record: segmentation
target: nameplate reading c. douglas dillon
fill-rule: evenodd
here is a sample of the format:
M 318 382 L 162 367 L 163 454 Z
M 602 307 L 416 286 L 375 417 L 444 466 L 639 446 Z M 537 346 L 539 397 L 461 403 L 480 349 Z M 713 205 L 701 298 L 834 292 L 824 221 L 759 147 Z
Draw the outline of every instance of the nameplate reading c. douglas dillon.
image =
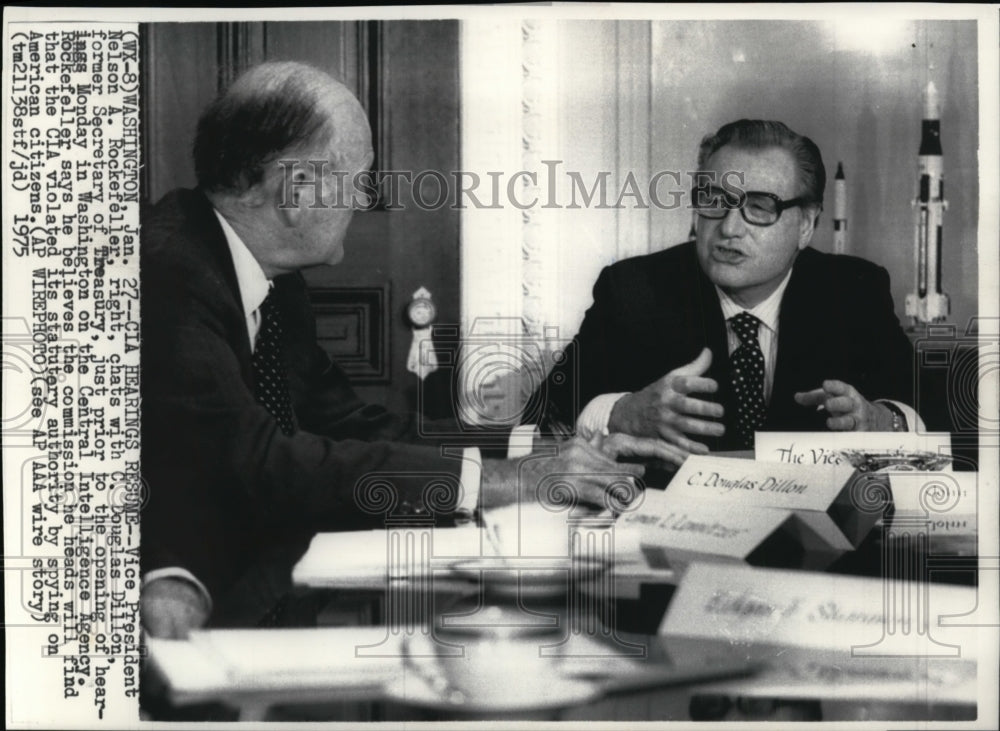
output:
M 878 481 L 882 478 L 856 476 L 854 468 L 848 465 L 802 466 L 709 456 L 691 456 L 683 464 L 667 487 L 667 494 L 672 497 L 705 501 L 739 503 L 739 511 L 748 508 L 774 508 L 791 510 L 799 520 L 819 536 L 828 548 L 840 551 L 850 550 L 857 547 L 882 515 L 878 505 L 869 500 L 873 492 L 870 486 L 856 484 L 856 480 Z M 879 482 L 884 489 L 885 503 L 888 504 L 888 490 Z

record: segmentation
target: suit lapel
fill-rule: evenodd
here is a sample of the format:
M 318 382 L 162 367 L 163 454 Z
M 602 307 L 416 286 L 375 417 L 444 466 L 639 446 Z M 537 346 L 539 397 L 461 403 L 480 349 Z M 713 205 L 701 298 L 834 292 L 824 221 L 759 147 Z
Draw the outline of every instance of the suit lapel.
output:
M 815 309 L 810 303 L 809 270 L 812 263 L 812 250 L 807 248 L 799 254 L 781 304 L 779 315 L 778 345 L 772 391 L 765 428 L 776 419 L 787 421 L 781 414 L 801 408 L 794 401 L 794 392 L 801 386 L 801 370 L 811 359 L 811 354 L 817 352 L 820 335 L 814 325 Z M 819 382 L 806 388 L 819 387 Z
M 231 333 L 229 339 L 239 359 L 243 379 L 248 384 L 252 384 L 252 355 L 246 329 L 246 323 L 238 281 L 229 246 L 222 228 L 209 201 L 200 190 L 195 190 L 192 197 L 192 209 L 195 235 L 202 241 L 201 249 L 206 259 L 207 266 L 220 279 L 220 285 L 229 296 L 225 298 L 229 316 L 227 318 L 230 324 Z
M 735 408 L 730 381 L 730 365 L 727 330 L 718 295 L 715 287 L 701 269 L 700 265 L 695 262 L 697 284 L 695 288 L 696 306 L 700 316 L 700 322 L 692 322 L 692 330 L 696 341 L 692 350 L 695 356 L 704 347 L 708 347 L 712 354 L 712 362 L 705 376 L 715 380 L 719 387 L 717 394 L 705 398 L 721 403 L 725 412 L 723 422 L 726 427 L 726 436 L 721 439 L 702 437 L 698 438 L 713 450 L 729 448 L 728 439 L 734 432 L 734 423 Z
M 683 297 L 680 311 L 675 310 L 677 299 L 663 298 L 663 311 L 667 313 L 666 321 L 673 330 L 662 334 L 676 347 L 682 346 L 686 363 L 694 359 L 705 346 L 712 351 L 712 363 L 706 376 L 718 379 L 720 374 L 728 373 L 728 349 L 726 328 L 717 294 L 713 285 L 702 270 L 697 258 L 694 242 L 690 242 L 690 255 L 683 274 L 696 282 L 695 286 L 684 286 L 683 281 L 677 291 Z M 664 272 L 660 281 L 679 281 L 677 272 Z

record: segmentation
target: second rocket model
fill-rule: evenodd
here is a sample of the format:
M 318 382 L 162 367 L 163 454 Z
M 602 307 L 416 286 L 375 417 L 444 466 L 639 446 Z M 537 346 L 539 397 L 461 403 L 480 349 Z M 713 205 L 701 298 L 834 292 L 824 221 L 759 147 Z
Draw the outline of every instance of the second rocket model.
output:
M 925 106 L 918 160 L 919 174 L 918 198 L 914 201 L 917 211 L 915 238 L 915 291 L 906 296 L 906 314 L 922 324 L 942 321 L 949 314 L 950 306 L 948 295 L 942 291 L 943 210 L 947 207 L 943 192 L 943 161 L 940 134 L 939 105 L 937 91 L 933 82 L 929 82 L 925 94 Z
M 834 212 L 833 217 L 834 235 L 833 253 L 842 254 L 846 252 L 847 212 L 846 181 L 841 161 L 838 163 L 834 183 Z

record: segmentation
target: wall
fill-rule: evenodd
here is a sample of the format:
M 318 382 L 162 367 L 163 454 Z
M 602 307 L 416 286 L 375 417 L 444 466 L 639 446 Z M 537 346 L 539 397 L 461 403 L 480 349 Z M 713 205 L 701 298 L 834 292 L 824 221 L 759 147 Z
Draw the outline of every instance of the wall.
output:
M 483 18 L 461 23 L 462 109 L 462 167 L 486 180 L 488 171 L 499 171 L 503 187 L 522 171 L 538 176 L 532 184 L 513 186 L 514 199 L 492 209 L 469 206 L 462 211 L 462 321 L 465 334 L 497 334 L 499 343 L 517 342 L 497 349 L 494 359 L 466 356 L 463 386 L 469 390 L 490 384 L 474 401 L 486 404 L 491 419 L 516 415 L 565 341 L 574 335 L 591 300 L 591 288 L 601 268 L 619 259 L 649 251 L 649 210 L 615 207 L 620 191 L 629 173 L 644 178 L 649 164 L 649 23 L 640 21 L 569 21 Z M 595 199 L 584 202 L 592 190 Z
M 462 134 L 462 169 L 477 171 L 485 180 L 485 170 L 504 171 L 505 181 L 519 169 L 538 173 L 538 204 L 523 213 L 508 203 L 500 210 L 465 209 L 462 213 L 463 321 L 467 329 L 477 317 L 519 318 L 531 311 L 533 292 L 542 298 L 540 317 L 562 337 L 572 337 L 589 305 L 592 286 L 602 266 L 649 250 L 649 210 L 614 206 L 627 174 L 643 179 L 649 168 L 650 23 L 642 21 L 477 21 L 462 22 L 463 119 Z M 576 175 L 587 192 L 603 177 L 606 190 L 588 205 L 569 175 Z M 532 278 L 546 285 L 533 287 Z
M 546 318 L 564 336 L 574 333 L 591 301 L 590 290 L 600 268 L 618 259 L 671 246 L 687 239 L 691 224 L 685 172 L 694 167 L 697 146 L 703 134 L 739 117 L 778 118 L 818 142 L 828 169 L 827 206 L 813 243 L 819 250 L 832 251 L 832 180 L 838 160 L 845 166 L 848 195 L 848 251 L 888 268 L 898 315 L 906 326 L 905 297 L 914 287 L 914 210 L 911 203 L 917 192 L 917 159 L 925 84 L 933 78 L 941 97 L 941 123 L 947 210 L 944 221 L 944 288 L 953 301 L 950 321 L 963 327 L 976 313 L 978 185 L 978 100 L 976 23 L 969 21 L 886 21 L 869 19 L 853 24 L 842 21 L 551 21 L 538 40 L 547 46 L 547 61 L 526 63 L 525 35 L 500 24 L 463 23 L 463 43 L 474 50 L 462 56 L 465 73 L 463 116 L 477 121 L 477 129 L 463 128 L 463 165 L 483 159 L 483 149 L 522 144 L 522 120 L 508 111 L 525 92 L 520 77 L 535 74 L 552 100 L 536 158 L 562 161 L 555 183 L 560 203 L 567 203 L 571 193 L 566 173 L 574 170 L 589 184 L 605 171 L 611 205 L 631 172 L 641 185 L 661 170 L 682 173 L 681 186 L 664 177 L 658 189 L 661 201 L 683 193 L 685 197 L 675 209 L 633 207 L 631 198 L 623 199 L 624 207 L 561 208 L 549 213 L 544 259 L 559 293 Z M 519 316 L 521 233 L 515 224 L 502 237 L 481 211 L 464 213 L 463 250 L 467 256 L 493 257 L 486 266 L 465 266 L 463 317 L 504 312 Z M 513 68 L 513 76 L 495 70 L 489 95 L 482 92 L 481 64 Z M 508 170 L 521 163 L 516 151 L 506 155 Z M 485 287 L 505 289 L 503 294 L 479 292 Z

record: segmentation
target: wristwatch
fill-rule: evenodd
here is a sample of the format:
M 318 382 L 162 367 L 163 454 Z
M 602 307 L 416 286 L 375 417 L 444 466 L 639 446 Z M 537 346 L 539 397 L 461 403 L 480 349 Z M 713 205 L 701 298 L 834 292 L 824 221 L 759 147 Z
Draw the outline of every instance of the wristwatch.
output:
M 887 401 L 880 401 L 880 403 L 888 409 L 892 416 L 892 431 L 897 432 L 908 431 L 908 423 L 905 414 L 894 403 Z

